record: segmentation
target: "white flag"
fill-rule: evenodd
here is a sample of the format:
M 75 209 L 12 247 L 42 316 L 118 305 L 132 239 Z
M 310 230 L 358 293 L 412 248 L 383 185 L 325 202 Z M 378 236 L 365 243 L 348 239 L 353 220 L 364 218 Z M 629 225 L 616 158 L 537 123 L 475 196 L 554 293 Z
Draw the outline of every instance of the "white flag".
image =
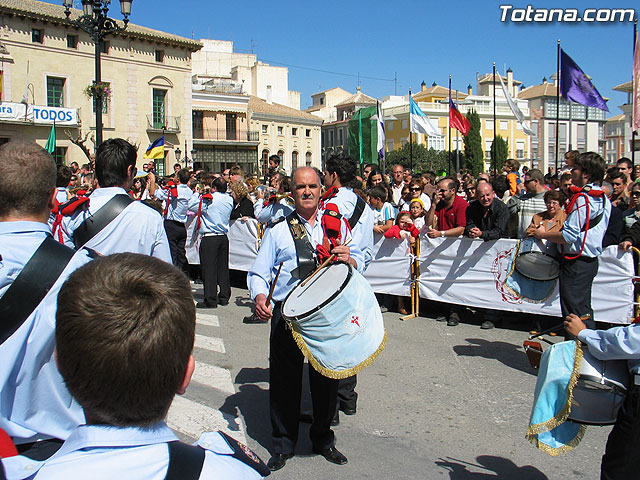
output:
M 525 120 L 525 118 L 523 114 L 519 108 L 515 103 L 509 93 L 504 83 L 500 74 L 498 74 L 503 91 L 507 101 L 514 115 L 522 126 L 524 132 L 528 135 L 534 135 L 534 131 L 530 128 L 528 124 Z
M 430 136 L 442 136 L 440 129 L 434 125 L 415 102 L 411 96 L 410 98 L 410 132 L 415 133 L 421 133 Z
M 378 159 L 382 159 L 384 157 L 385 135 L 385 131 L 383 114 L 381 104 L 378 100 L 377 105 L 377 143 Z

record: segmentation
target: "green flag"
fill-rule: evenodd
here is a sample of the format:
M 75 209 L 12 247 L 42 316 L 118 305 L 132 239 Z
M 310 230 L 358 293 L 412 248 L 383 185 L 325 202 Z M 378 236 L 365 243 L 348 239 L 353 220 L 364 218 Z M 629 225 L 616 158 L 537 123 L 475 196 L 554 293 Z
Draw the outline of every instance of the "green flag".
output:
M 55 129 L 55 122 L 52 126 L 49 137 L 46 144 L 44 148 L 52 155 L 54 153 L 56 146 L 55 147 L 56 142 Z
M 349 155 L 360 164 L 369 163 L 378 163 L 377 142 L 377 123 L 371 117 L 377 114 L 377 106 L 360 109 L 355 112 L 349 121 L 348 126 L 348 147 Z

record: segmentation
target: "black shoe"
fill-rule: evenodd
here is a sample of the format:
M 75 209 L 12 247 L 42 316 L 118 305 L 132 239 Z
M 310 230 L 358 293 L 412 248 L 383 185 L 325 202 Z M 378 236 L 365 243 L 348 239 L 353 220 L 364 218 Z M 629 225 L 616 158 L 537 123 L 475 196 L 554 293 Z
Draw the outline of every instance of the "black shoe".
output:
M 357 411 L 356 407 L 348 408 L 350 407 L 343 406 L 341 405 L 339 409 L 341 411 L 346 415 L 350 416 L 355 415 Z
M 493 329 L 495 326 L 494 322 L 490 321 L 484 321 L 481 325 L 480 329 Z
M 447 326 L 456 326 L 459 324 L 460 320 L 459 315 L 456 313 L 451 313 L 447 321 Z
M 202 280 L 198 278 L 198 279 L 193 280 L 194 284 L 203 284 L 203 281 Z
M 313 449 L 313 453 L 321 455 L 328 461 L 335 464 L 339 465 L 343 465 L 349 462 L 346 457 L 334 447 L 329 447 L 321 451 Z
M 276 471 L 282 469 L 286 465 L 286 461 L 294 456 L 294 453 L 288 454 L 274 453 L 268 461 L 267 466 L 270 471 Z
M 196 308 L 201 309 L 212 309 L 217 308 L 217 305 L 214 305 L 208 304 L 205 302 L 199 302 L 196 304 Z
M 434 319 L 438 322 L 446 322 L 447 320 L 446 316 L 442 315 L 435 318 L 437 319 Z
M 337 426 L 340 424 L 339 411 L 336 411 L 336 412 L 330 423 L 331 426 Z
M 260 320 L 255 314 L 253 315 L 247 316 L 243 318 L 243 323 L 248 324 L 264 324 L 269 322 Z
M 226 306 L 230 303 L 229 302 L 228 300 L 224 301 L 219 301 L 218 304 L 220 306 Z

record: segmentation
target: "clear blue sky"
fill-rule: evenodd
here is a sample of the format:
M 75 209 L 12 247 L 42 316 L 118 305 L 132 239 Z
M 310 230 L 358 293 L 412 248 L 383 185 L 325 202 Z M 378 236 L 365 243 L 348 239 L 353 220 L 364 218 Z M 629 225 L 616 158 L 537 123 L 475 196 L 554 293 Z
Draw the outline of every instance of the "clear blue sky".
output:
M 528 86 L 540 83 L 543 77 L 549 77 L 556 69 L 556 45 L 559 38 L 563 48 L 589 76 L 603 96 L 609 97 L 610 115 L 617 115 L 626 98 L 624 94 L 612 91 L 612 87 L 631 79 L 633 34 L 633 23 L 548 23 L 501 23 L 499 5 L 506 3 L 486 0 L 403 1 L 294 1 L 287 0 L 230 2 L 133 0 L 131 22 L 196 39 L 207 38 L 233 41 L 236 51 L 248 52 L 252 49 L 266 63 L 289 66 L 289 89 L 301 91 L 301 109 L 310 106 L 312 93 L 338 86 L 354 93 L 360 73 L 360 84 L 364 92 L 376 98 L 394 94 L 396 72 L 398 95 L 418 91 L 423 80 L 430 86 L 434 81 L 445 86 L 451 73 L 454 88 L 464 90 L 469 83 L 476 89 L 476 73 L 489 73 L 495 60 L 499 72 L 511 67 L 516 78 Z M 584 1 L 557 1 L 553 3 L 544 0 L 534 4 L 535 8 L 576 8 L 581 11 L 588 7 L 632 8 L 636 1 L 604 2 L 588 5 Z M 114 0 L 111 7 L 114 18 L 120 18 L 119 2 Z M 513 8 L 525 8 L 529 2 L 517 2 Z

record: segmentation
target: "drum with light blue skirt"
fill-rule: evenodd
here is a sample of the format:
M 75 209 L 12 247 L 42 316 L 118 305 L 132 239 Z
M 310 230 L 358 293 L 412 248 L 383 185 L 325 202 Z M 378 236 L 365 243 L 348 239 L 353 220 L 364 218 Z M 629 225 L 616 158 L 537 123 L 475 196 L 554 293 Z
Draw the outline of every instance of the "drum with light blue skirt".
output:
M 284 318 L 291 326 L 293 336 L 297 344 L 310 363 L 319 373 L 330 378 L 348 378 L 373 362 L 385 346 L 386 336 L 382 314 L 374 293 L 366 279 L 350 265 L 343 263 L 333 263 L 323 268 L 307 282 L 303 282 L 290 293 L 283 303 L 282 312 Z

